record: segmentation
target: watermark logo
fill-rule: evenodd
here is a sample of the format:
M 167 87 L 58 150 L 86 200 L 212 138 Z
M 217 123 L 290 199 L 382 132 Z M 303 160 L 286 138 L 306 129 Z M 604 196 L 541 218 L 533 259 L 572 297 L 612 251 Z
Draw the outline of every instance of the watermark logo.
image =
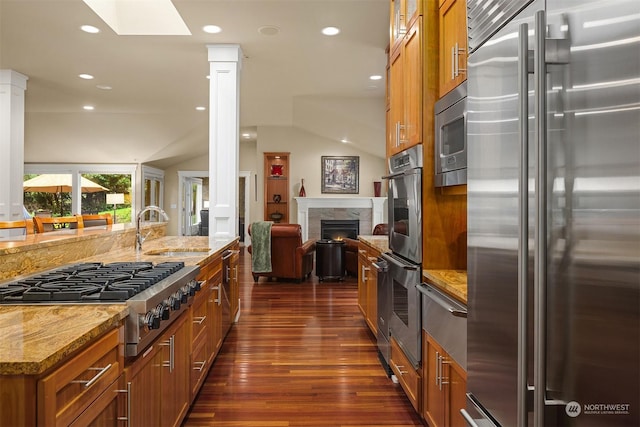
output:
M 582 411 L 581 405 L 577 402 L 576 401 L 572 401 L 568 403 L 567 402 L 565 409 L 566 414 L 570 417 L 574 418 L 578 416 L 579 416 Z
M 575 401 L 571 401 L 566 404 L 565 409 L 567 416 L 574 418 L 580 415 L 629 415 L 630 411 L 630 404 L 626 403 L 591 403 L 581 404 Z

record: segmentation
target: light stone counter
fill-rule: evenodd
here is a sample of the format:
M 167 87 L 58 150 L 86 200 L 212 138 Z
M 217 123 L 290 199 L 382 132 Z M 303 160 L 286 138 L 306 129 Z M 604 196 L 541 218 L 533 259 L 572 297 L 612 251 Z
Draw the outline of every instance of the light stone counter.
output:
M 115 326 L 128 315 L 128 308 L 123 304 L 57 305 L 0 305 L 0 375 L 21 374 L 39 374 L 63 361 L 72 353 Z M 143 242 L 143 250 L 138 253 L 132 245 L 98 254 L 84 239 L 74 236 L 78 241 L 77 253 L 73 262 L 91 262 L 150 261 L 156 263 L 171 261 L 184 261 L 187 266 L 205 263 L 212 257 L 218 256 L 222 251 L 236 242 L 239 238 L 219 240 L 207 237 L 187 237 L 165 236 Z M 179 251 L 192 251 L 193 254 L 169 256 L 151 254 L 162 250 Z M 25 246 L 20 247 L 19 254 L 28 259 L 30 252 Z M 108 238 L 110 234 L 103 229 L 102 234 Z M 61 266 L 69 262 L 58 264 L 49 268 Z M 118 232 L 112 237 L 118 239 Z M 71 245 L 67 249 L 75 247 Z
M 436 270 L 428 269 L 423 271 L 424 280 L 440 289 L 447 294 L 467 305 L 467 272 L 462 270 Z
M 72 353 L 119 324 L 128 315 L 128 309 L 125 304 L 105 305 L 42 305 L 4 306 L 0 308 L 0 375 L 29 375 L 40 374 L 63 361 Z
M 359 235 L 358 240 L 363 242 L 370 247 L 380 252 L 380 253 L 384 253 L 389 251 L 388 240 L 388 236 L 384 235 Z

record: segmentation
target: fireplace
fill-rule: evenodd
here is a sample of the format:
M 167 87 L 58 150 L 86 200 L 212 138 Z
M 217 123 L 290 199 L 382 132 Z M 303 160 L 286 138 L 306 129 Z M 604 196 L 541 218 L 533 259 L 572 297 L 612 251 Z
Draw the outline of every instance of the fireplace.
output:
M 357 239 L 359 232 L 359 220 L 321 220 L 321 239 L 334 240 L 339 240 L 346 238 Z

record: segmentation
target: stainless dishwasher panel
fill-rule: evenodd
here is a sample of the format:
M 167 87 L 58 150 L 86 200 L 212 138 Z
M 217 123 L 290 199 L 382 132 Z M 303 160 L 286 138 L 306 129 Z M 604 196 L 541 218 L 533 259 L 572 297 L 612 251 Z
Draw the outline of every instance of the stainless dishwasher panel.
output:
M 375 264 L 377 271 L 377 344 L 379 352 L 382 358 L 381 362 L 387 373 L 391 372 L 389 368 L 390 342 L 389 322 L 391 313 L 391 282 L 388 273 L 388 263 L 381 257 L 378 258 Z
M 446 352 L 466 371 L 467 353 L 467 309 L 465 305 L 457 301 L 440 291 L 432 285 L 426 284 L 422 284 L 417 287 L 422 295 L 422 328 L 441 345 Z

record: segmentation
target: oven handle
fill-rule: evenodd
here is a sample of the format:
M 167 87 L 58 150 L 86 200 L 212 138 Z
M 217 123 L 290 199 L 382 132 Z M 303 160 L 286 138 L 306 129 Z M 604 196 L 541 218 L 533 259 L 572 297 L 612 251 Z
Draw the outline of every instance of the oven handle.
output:
M 385 261 L 393 263 L 396 266 L 405 270 L 412 271 L 418 271 L 420 266 L 419 265 L 415 265 L 404 262 L 402 262 L 389 255 L 389 254 L 384 253 L 380 255 Z
M 433 290 L 428 286 L 426 286 L 426 292 L 419 289 L 423 294 L 428 295 L 429 298 L 447 311 L 453 316 L 458 317 L 467 318 L 467 310 L 463 309 L 464 308 L 454 306 L 440 296 L 437 291 Z
M 393 179 L 405 176 L 412 175 L 417 175 L 422 173 L 422 168 L 420 167 L 413 167 L 415 168 L 408 169 L 388 175 L 380 177 L 383 179 Z

